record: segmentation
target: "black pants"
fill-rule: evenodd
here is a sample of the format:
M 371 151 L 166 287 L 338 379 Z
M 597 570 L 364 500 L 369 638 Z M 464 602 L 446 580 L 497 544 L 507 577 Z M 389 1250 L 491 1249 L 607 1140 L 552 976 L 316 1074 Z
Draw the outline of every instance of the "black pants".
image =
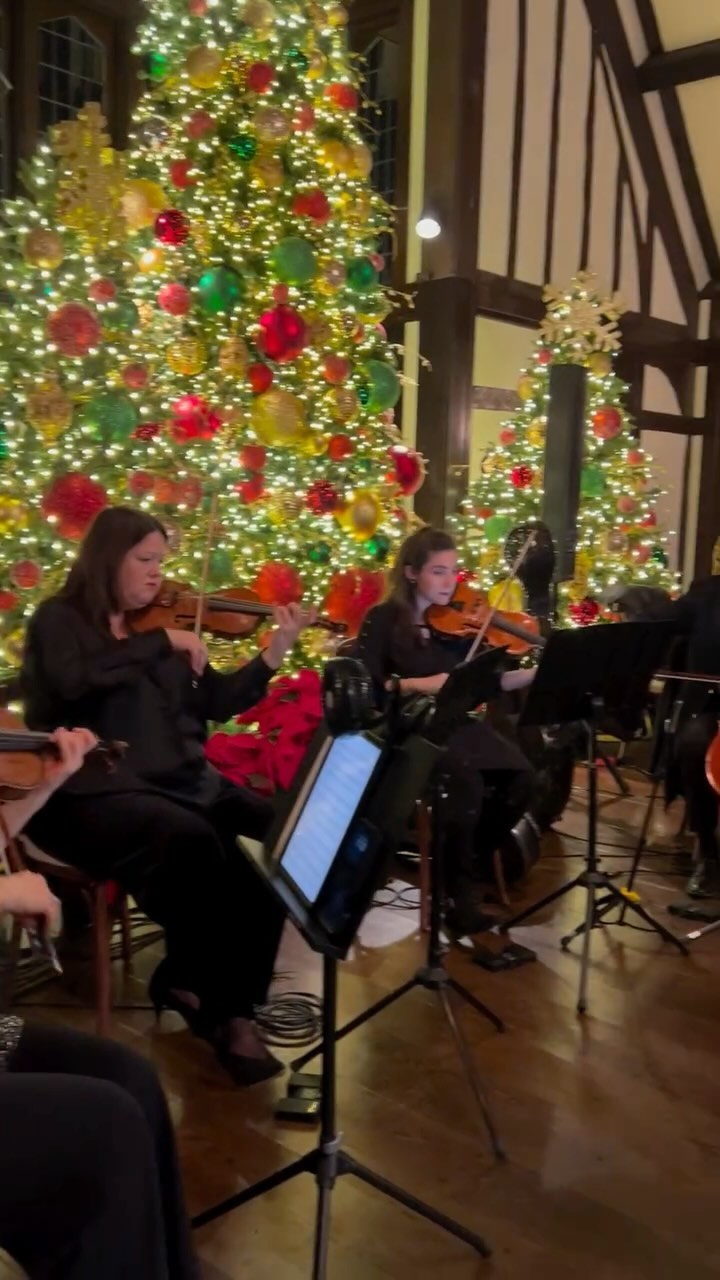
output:
M 237 834 L 261 838 L 273 813 L 267 802 L 227 785 L 220 800 L 206 809 L 190 809 L 171 799 L 150 793 L 113 794 L 100 797 L 58 793 L 30 824 L 29 835 L 48 852 L 92 874 L 114 879 L 135 898 L 142 910 L 165 928 L 170 984 L 198 995 L 208 1018 L 217 1023 L 235 1016 L 252 1017 L 254 1007 L 265 1002 L 284 921 L 283 911 L 236 846 Z
M 178 1171 L 173 1130 L 161 1086 L 152 1067 L 137 1055 L 114 1043 L 58 1028 L 26 1027 L 6 1073 L 0 1074 L 0 1243 L 35 1280 L 168 1280 L 197 1280 L 199 1273 L 194 1260 Z
M 718 729 L 718 717 L 711 713 L 701 713 L 687 720 L 680 729 L 675 744 L 675 755 L 680 775 L 682 791 L 686 802 L 689 829 L 697 835 L 701 853 L 705 858 L 718 856 L 717 833 L 719 810 L 719 798 L 708 782 L 705 773 L 705 754 Z

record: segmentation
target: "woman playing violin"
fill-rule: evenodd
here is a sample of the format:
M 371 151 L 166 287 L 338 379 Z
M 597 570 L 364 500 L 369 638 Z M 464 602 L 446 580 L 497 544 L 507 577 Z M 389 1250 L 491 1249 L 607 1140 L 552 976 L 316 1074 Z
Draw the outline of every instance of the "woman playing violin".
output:
M 103 1280 L 199 1280 L 181 1188 L 172 1126 L 159 1080 L 151 1065 L 119 1044 L 53 1026 L 29 1025 L 16 1016 L 0 1016 L 0 1245 L 32 1276 L 51 1276 L 61 1280 L 87 1280 L 102 1275 Z M 44 785 L 2 806 L 3 825 L 10 838 L 22 831 L 27 821 L 79 769 L 96 740 L 87 730 L 58 730 L 53 736 L 60 756 L 46 765 Z M 59 904 L 42 877 L 26 871 L 0 877 L 0 915 L 16 916 L 34 928 L 39 921 L 52 930 L 59 924 Z
M 40 605 L 29 625 L 21 678 L 27 724 L 36 730 L 81 723 L 102 738 L 126 741 L 126 756 L 111 773 L 90 759 L 31 823 L 30 834 L 46 851 L 94 875 L 116 880 L 166 932 L 167 956 L 152 977 L 150 994 L 157 1010 L 177 1009 L 194 1032 L 210 1040 L 219 1060 L 239 1084 L 250 1084 L 275 1074 L 281 1066 L 265 1049 L 254 1025 L 254 1009 L 266 999 L 283 924 L 282 911 L 234 845 L 238 834 L 262 838 L 272 816 L 271 804 L 224 780 L 204 758 L 207 721 L 224 721 L 258 703 L 302 626 L 298 606 L 276 609 L 274 630 L 265 651 L 235 673 L 221 674 L 209 666 L 205 643 L 190 632 L 160 628 L 135 634 L 132 617 L 158 594 L 168 541 L 159 521 L 131 507 L 105 509 L 92 525 L 61 592 Z
M 480 721 L 469 721 L 451 737 L 449 749 L 441 761 L 449 786 L 444 836 L 446 887 L 451 903 L 446 922 L 458 933 L 471 933 L 496 923 L 493 918 L 480 910 L 475 901 L 477 873 L 486 874 L 494 852 L 500 846 L 529 805 L 534 789 L 533 772 L 518 746 Z M 450 604 L 459 574 L 454 540 L 443 532 L 426 527 L 410 536 L 401 547 L 390 577 L 389 594 L 383 603 L 370 610 L 361 629 L 357 649 L 380 691 L 398 683 L 400 694 L 438 694 L 452 669 L 467 658 L 473 637 L 445 639 L 432 634 L 425 623 L 429 607 Z M 493 699 L 504 689 L 521 688 L 532 680 L 532 671 L 515 671 L 489 677 L 485 700 Z

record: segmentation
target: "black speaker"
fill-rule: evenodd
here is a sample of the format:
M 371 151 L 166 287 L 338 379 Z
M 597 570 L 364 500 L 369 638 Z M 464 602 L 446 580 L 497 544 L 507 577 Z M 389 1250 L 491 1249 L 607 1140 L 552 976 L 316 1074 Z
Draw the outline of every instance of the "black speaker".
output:
M 543 506 L 541 519 L 549 529 L 555 545 L 556 556 L 554 582 L 570 580 L 574 575 L 581 473 L 584 445 L 587 370 L 579 365 L 559 364 L 551 366 L 549 381 L 549 402 L 546 441 Z

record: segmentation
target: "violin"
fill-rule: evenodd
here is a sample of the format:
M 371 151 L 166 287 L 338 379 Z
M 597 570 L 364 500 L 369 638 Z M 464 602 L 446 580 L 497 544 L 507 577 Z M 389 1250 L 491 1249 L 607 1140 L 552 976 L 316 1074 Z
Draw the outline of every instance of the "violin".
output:
M 178 583 L 166 581 L 162 585 L 155 599 L 147 606 L 128 615 L 128 624 L 133 631 L 141 632 L 160 628 L 186 630 L 203 629 L 222 639 L 237 639 L 253 635 L 263 619 L 273 616 L 275 606 L 262 603 L 251 589 L 226 588 L 208 595 L 191 590 Z M 323 617 L 307 622 L 307 626 L 317 626 L 336 634 L 344 634 L 346 625 Z
M 546 642 L 539 632 L 539 621 L 529 614 L 492 609 L 485 595 L 466 581 L 461 581 L 457 586 L 449 605 L 432 605 L 426 610 L 425 621 L 431 632 L 441 637 L 469 637 L 484 630 L 483 640 L 495 647 L 505 647 L 511 657 L 522 657 L 535 648 L 542 648 Z
M 27 730 L 19 717 L 3 707 L 0 711 L 0 799 L 5 800 L 17 798 L 44 785 L 47 779 L 47 764 L 59 758 L 59 749 L 51 734 Z M 103 756 L 111 769 L 124 752 L 127 744 L 120 742 L 103 742 L 99 741 L 90 753 Z

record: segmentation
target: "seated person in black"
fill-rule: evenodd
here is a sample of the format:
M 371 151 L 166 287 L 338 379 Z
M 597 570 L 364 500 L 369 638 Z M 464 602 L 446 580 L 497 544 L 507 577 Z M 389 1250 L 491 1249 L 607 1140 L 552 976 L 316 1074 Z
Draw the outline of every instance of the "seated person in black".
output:
M 445 885 L 451 903 L 446 919 L 453 931 L 463 934 L 489 927 L 496 921 L 476 905 L 475 890 L 478 873 L 487 875 L 493 854 L 528 807 L 534 788 L 534 773 L 521 751 L 514 743 L 479 720 L 469 721 L 453 735 L 440 765 L 449 782 L 444 838 Z M 473 640 L 436 638 L 425 627 L 424 614 L 431 604 L 448 605 L 457 583 L 457 555 L 453 539 L 444 532 L 424 528 L 409 537 L 401 547 L 391 574 L 388 599 L 368 612 L 358 639 L 357 656 L 366 664 L 379 691 L 385 689 L 392 677 L 399 677 L 401 694 L 438 693 L 451 670 L 466 658 Z M 487 692 L 488 701 L 505 689 L 521 688 L 532 680 L 532 671 L 515 671 L 492 677 Z
M 150 995 L 157 1009 L 176 1008 L 194 1032 L 212 1042 L 218 1059 L 238 1083 L 250 1084 L 275 1074 L 282 1067 L 263 1046 L 254 1023 L 254 1009 L 265 1001 L 283 925 L 282 910 L 235 846 L 238 833 L 261 838 L 272 816 L 271 804 L 221 778 L 203 755 L 207 721 L 225 721 L 261 700 L 271 677 L 297 638 L 301 624 L 297 605 L 276 611 L 276 627 L 264 652 L 235 673 L 221 674 L 208 665 L 205 644 L 190 632 L 160 629 L 134 635 L 131 616 L 153 600 L 160 586 L 168 539 L 158 521 L 129 507 L 104 509 L 91 527 L 62 591 L 39 606 L 29 625 L 21 677 L 27 724 L 35 730 L 82 724 L 104 739 L 126 741 L 128 752 L 112 773 L 91 757 L 29 825 L 29 836 L 48 852 L 96 876 L 116 880 L 165 931 L 167 955 L 151 979 Z
M 667 786 L 667 798 L 669 802 L 678 794 L 682 794 L 686 802 L 688 827 L 697 837 L 697 859 L 687 892 L 694 897 L 720 897 L 720 846 L 718 840 L 718 826 L 720 799 L 708 782 L 705 771 L 705 757 L 708 747 L 718 731 L 720 719 L 720 686 L 687 681 L 679 686 L 676 696 L 682 703 Z M 681 668 L 693 675 L 720 676 L 720 576 L 694 582 L 687 593 L 669 606 L 669 616 L 675 620 L 679 633 L 687 637 L 686 655 Z

